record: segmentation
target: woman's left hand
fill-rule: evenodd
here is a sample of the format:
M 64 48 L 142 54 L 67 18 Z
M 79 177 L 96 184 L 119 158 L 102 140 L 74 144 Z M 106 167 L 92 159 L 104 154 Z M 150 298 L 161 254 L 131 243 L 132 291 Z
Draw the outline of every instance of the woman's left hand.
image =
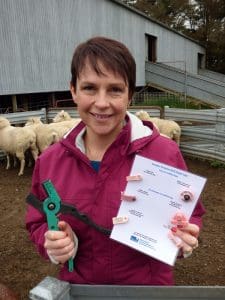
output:
M 182 222 L 179 215 L 178 220 L 178 222 L 176 216 L 174 217 L 171 223 L 173 224 L 173 225 L 170 230 L 169 236 L 174 242 L 181 251 L 181 252 L 185 258 L 190 256 L 192 254 L 193 250 L 197 248 L 198 246 L 199 227 L 195 224 L 190 223 L 186 221 L 184 216 L 182 216 Z

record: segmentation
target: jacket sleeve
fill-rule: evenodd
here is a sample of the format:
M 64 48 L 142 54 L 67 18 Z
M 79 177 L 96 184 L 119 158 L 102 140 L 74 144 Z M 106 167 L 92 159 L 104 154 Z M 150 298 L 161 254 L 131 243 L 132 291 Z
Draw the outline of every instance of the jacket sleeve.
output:
M 45 214 L 40 213 L 38 210 L 30 205 L 28 205 L 25 217 L 25 224 L 30 236 L 30 238 L 34 243 L 38 251 L 44 258 L 48 259 L 48 255 L 44 247 L 44 235 L 48 228 L 46 219 Z M 35 195 L 40 200 L 45 198 L 46 197 L 40 183 L 39 176 L 39 162 L 40 164 L 39 158 L 38 158 L 35 164 L 32 179 L 31 193 Z
M 194 209 L 190 218 L 189 222 L 198 225 L 201 229 L 202 225 L 202 217 L 205 213 L 206 212 L 201 200 L 202 199 L 198 199 L 198 201 Z M 178 150 L 177 155 L 177 159 L 178 167 L 184 170 L 188 170 L 188 169 L 181 153 L 179 149 Z
M 205 213 L 205 209 L 201 201 L 201 199 L 198 199 L 197 203 L 195 207 L 189 220 L 189 223 L 196 224 L 201 230 L 202 226 L 202 218 Z M 178 160 L 178 167 L 185 170 L 189 170 L 188 169 L 181 153 L 179 149 L 178 150 L 177 156 Z M 179 259 L 184 258 L 183 253 L 180 251 L 177 257 Z
M 199 199 L 193 212 L 189 221 L 189 222 L 197 225 L 201 228 L 202 228 L 202 217 L 205 213 L 206 211 L 200 199 Z

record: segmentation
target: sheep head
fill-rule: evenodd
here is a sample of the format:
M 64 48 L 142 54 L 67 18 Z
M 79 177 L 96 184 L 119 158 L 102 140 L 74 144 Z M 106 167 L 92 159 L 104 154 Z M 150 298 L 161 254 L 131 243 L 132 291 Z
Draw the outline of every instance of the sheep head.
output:
M 53 118 L 53 122 L 55 123 L 64 121 L 71 120 L 71 117 L 68 112 L 67 112 L 63 110 L 62 110 Z
M 3 117 L 0 117 L 0 129 L 4 128 L 8 126 L 10 126 L 10 124 L 9 120 Z
M 142 110 L 141 110 L 137 112 L 136 113 L 135 115 L 141 120 L 145 121 L 149 121 L 150 120 L 150 116 L 149 115 L 146 111 Z
M 25 126 L 35 125 L 40 124 L 42 124 L 42 120 L 41 122 L 40 117 L 30 117 L 29 119 L 28 117 L 27 123 L 26 121 Z

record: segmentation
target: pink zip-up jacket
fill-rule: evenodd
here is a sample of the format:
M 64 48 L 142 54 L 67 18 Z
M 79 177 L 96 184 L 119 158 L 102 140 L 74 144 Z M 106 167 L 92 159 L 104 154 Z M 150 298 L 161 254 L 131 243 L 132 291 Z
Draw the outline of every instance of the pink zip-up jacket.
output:
M 168 138 L 161 136 L 150 122 L 142 122 L 136 117 L 128 113 L 126 117 L 126 123 L 117 138 L 108 149 L 101 162 L 100 170 L 96 172 L 92 167 L 89 160 L 84 153 L 84 148 L 82 140 L 82 135 L 85 130 L 84 122 L 79 123 L 62 141 L 51 146 L 38 158 L 33 173 L 31 193 L 41 200 L 45 199 L 46 195 L 41 185 L 43 181 L 50 179 L 54 185 L 63 202 L 74 205 L 82 212 L 87 214 L 96 224 L 112 230 L 112 218 L 116 216 L 121 202 L 121 191 L 125 190 L 126 178 L 129 174 L 136 154 L 182 169 L 186 170 L 186 166 L 177 144 Z M 146 285 L 174 285 L 172 267 L 115 241 L 100 232 L 69 215 L 60 215 L 59 218 L 69 223 L 79 239 L 78 251 L 74 260 L 75 267 L 73 272 L 69 272 L 66 263 L 60 271 L 59 278 L 71 283 L 88 284 Z M 46 216 L 29 205 L 26 216 L 26 226 L 30 234 L 31 239 L 36 245 L 37 249 L 42 256 L 48 258 L 44 245 L 44 234 L 47 230 Z M 190 221 L 201 227 L 201 217 L 204 213 L 204 208 L 199 200 Z

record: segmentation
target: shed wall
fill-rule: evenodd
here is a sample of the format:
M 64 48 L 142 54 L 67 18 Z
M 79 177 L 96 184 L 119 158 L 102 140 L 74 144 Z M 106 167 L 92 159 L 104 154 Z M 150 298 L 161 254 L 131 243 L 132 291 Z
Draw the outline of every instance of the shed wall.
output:
M 0 0 L 0 95 L 60 91 L 68 90 L 70 78 L 70 63 L 75 46 L 92 36 L 102 35 L 118 39 L 127 45 L 136 59 L 137 65 L 137 86 L 145 85 L 145 60 L 146 54 L 145 33 L 157 36 L 157 61 L 166 62 L 172 62 L 172 65 L 197 74 L 197 52 L 204 53 L 204 48 L 194 42 L 139 14 L 115 1 L 107 0 L 15 0 Z M 175 64 L 175 60 L 180 62 Z

